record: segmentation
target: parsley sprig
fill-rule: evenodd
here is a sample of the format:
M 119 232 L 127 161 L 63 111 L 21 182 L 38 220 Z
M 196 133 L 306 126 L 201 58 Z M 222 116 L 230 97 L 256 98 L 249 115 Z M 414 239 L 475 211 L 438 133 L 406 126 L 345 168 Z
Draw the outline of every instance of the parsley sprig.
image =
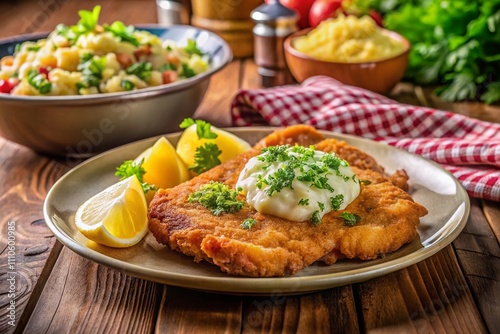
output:
M 244 201 L 238 200 L 237 197 L 238 193 L 234 190 L 229 188 L 229 186 L 220 182 L 211 181 L 210 183 L 204 185 L 197 191 L 190 194 L 188 198 L 188 202 L 197 202 L 209 210 L 210 210 L 213 215 L 218 216 L 223 213 L 234 213 L 240 211 L 244 204 Z
M 143 159 L 138 163 L 136 163 L 132 160 L 128 160 L 123 162 L 116 170 L 115 175 L 121 177 L 120 180 L 123 180 L 133 175 L 135 175 L 141 184 L 143 190 L 145 194 L 151 190 L 155 191 L 157 190 L 156 186 L 143 181 L 143 177 L 146 172 L 142 166 L 144 159 Z
M 179 124 L 180 128 L 185 129 L 189 127 L 194 124 L 196 124 L 196 132 L 199 140 L 200 139 L 214 139 L 218 137 L 216 133 L 211 130 L 211 126 L 212 126 L 210 123 L 203 120 L 195 120 L 191 118 L 186 118 Z
M 97 5 L 93 9 L 92 11 L 83 10 L 79 10 L 78 12 L 80 19 L 76 25 L 69 26 L 62 24 L 57 25 L 55 29 L 58 35 L 61 35 L 66 37 L 72 46 L 77 41 L 80 36 L 88 33 L 94 31 L 97 25 L 100 13 L 101 6 Z
M 216 144 L 212 143 L 205 143 L 204 145 L 196 148 L 194 159 L 194 164 L 188 168 L 198 174 L 200 174 L 222 163 L 219 158 L 219 157 L 222 152 Z
M 110 32 L 115 36 L 118 37 L 120 41 L 128 42 L 135 46 L 139 46 L 140 44 L 136 37 L 133 36 L 133 32 L 135 31 L 135 27 L 131 25 L 127 26 L 122 22 L 120 21 L 115 21 L 110 25 L 104 24 L 103 29 Z
M 196 54 L 201 56 L 204 54 L 198 47 L 196 41 L 192 39 L 188 39 L 187 41 L 187 45 L 184 49 L 184 51 L 190 55 Z

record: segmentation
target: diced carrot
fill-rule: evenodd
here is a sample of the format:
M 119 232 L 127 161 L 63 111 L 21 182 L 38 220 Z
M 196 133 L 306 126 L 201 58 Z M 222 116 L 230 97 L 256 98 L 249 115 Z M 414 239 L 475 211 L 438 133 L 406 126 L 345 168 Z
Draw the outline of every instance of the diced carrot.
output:
M 163 72 L 162 71 L 162 75 L 163 83 L 166 84 L 173 82 L 175 82 L 178 78 L 178 73 L 172 70 L 168 70 Z
M 12 56 L 4 56 L 0 61 L 0 67 L 4 67 L 4 66 L 8 67 L 13 65 L 14 59 L 14 57 Z

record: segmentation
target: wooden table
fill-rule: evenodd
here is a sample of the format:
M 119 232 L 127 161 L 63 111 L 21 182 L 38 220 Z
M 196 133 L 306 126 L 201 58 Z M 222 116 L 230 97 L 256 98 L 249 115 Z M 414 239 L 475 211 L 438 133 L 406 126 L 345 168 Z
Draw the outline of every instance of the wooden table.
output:
M 303 333 L 316 332 L 355 333 L 359 332 L 426 333 L 436 332 L 493 333 L 500 331 L 500 203 L 472 199 L 471 215 L 463 233 L 449 246 L 427 260 L 394 273 L 365 282 L 298 296 L 241 297 L 197 292 L 138 279 L 89 261 L 77 255 L 56 240 L 44 223 L 41 206 L 49 189 L 70 167 L 61 160 L 52 159 L 0 138 L 0 194 L 1 258 L 0 332 L 51 333 L 173 333 L 296 332 Z M 91 9 L 98 1 L 55 0 L 45 1 L 18 1 L 0 2 L 1 37 L 29 32 L 50 30 L 59 22 L 70 24 L 76 22 L 78 9 Z M 195 116 L 206 119 L 219 126 L 229 125 L 229 102 L 238 88 L 260 87 L 255 65 L 250 59 L 236 60 L 214 77 L 205 100 Z M 118 19 L 130 24 L 157 22 L 154 0 L 108 0 L 103 2 L 101 22 L 109 22 Z M 429 92 L 403 83 L 392 94 L 393 98 L 408 103 L 433 105 Z M 8 261 L 8 227 L 15 225 L 15 299 L 9 296 L 11 277 Z M 481 111 L 473 116 L 500 122 L 500 114 L 481 106 Z M 11 300 L 15 300 L 15 329 L 8 324 Z M 478 109 L 461 104 L 448 106 L 466 114 Z

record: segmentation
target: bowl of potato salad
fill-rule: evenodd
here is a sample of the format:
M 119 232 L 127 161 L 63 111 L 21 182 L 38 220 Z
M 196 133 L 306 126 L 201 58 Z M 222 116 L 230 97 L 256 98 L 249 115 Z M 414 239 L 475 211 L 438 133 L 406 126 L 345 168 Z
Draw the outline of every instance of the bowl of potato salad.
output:
M 60 156 L 75 157 L 89 156 L 135 140 L 175 131 L 182 120 L 193 115 L 205 95 L 211 76 L 232 61 L 232 54 L 228 44 L 215 34 L 203 29 L 181 25 L 165 27 L 154 25 L 136 27 L 117 21 L 107 24 L 99 24 L 100 7 L 96 6 L 92 11 L 79 10 L 80 20 L 74 25 L 57 25 L 52 32 L 11 37 L 0 41 L 0 136 L 42 153 Z

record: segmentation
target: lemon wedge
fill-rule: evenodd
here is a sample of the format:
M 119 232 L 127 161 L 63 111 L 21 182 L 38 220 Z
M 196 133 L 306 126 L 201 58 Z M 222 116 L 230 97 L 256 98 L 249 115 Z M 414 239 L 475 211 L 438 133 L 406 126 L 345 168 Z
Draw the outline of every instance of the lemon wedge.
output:
M 112 185 L 89 199 L 83 204 L 79 208 L 76 213 L 75 220 L 78 229 L 84 236 L 93 241 L 100 244 L 112 247 L 122 248 L 131 246 L 137 243 L 145 236 L 148 231 L 147 206 L 145 196 L 140 183 L 136 176 L 132 176 Z
M 222 152 L 219 158 L 222 163 L 234 157 L 247 150 L 251 147 L 249 143 L 242 139 L 226 131 L 213 126 L 211 126 L 211 131 L 217 134 L 217 138 L 213 139 L 199 139 L 196 130 L 196 124 L 193 124 L 185 129 L 178 141 L 177 146 L 177 152 L 187 166 L 192 166 L 195 162 L 194 160 L 196 149 L 208 142 L 216 144 Z
M 189 171 L 183 161 L 178 155 L 174 146 L 164 137 L 160 137 L 154 144 L 139 155 L 133 162 L 138 163 L 143 159 L 142 167 L 146 172 L 143 176 L 143 181 L 156 186 L 158 188 L 162 188 L 164 189 L 173 187 L 183 182 L 187 181 L 190 177 Z M 155 191 L 150 191 L 145 195 L 148 202 L 152 199 Z

